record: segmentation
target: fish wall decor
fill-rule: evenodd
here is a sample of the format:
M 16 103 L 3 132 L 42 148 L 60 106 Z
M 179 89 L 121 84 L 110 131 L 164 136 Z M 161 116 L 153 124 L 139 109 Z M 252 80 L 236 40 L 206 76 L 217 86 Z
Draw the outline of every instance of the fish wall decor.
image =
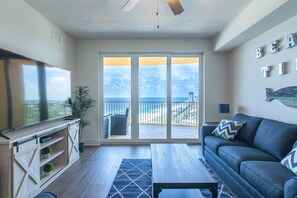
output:
M 266 88 L 266 101 L 269 102 L 275 99 L 276 100 L 278 100 L 285 105 L 290 107 L 297 108 L 297 86 L 292 86 L 288 87 L 282 88 L 281 89 L 274 91 L 271 89 L 270 88 Z

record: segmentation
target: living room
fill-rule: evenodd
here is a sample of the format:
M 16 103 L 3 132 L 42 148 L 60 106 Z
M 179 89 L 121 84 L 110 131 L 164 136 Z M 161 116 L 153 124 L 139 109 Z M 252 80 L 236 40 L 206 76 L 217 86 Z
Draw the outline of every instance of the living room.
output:
M 295 0 L 260 1 L 256 0 L 232 1 L 215 6 L 219 2 L 201 3 L 188 3 L 181 1 L 185 11 L 180 15 L 174 16 L 165 1 L 159 2 L 161 12 L 156 16 L 156 3 L 152 4 L 153 10 L 147 24 L 136 24 L 129 26 L 118 34 L 114 30 L 120 24 L 112 20 L 112 16 L 85 16 L 80 11 L 94 6 L 86 6 L 82 3 L 78 3 L 76 10 L 72 8 L 71 12 L 78 12 L 73 17 L 70 13 L 63 15 L 62 9 L 71 4 L 67 1 L 44 4 L 31 0 L 22 1 L 12 0 L 2 0 L 0 10 L 0 21 L 1 27 L 0 48 L 71 72 L 71 85 L 72 91 L 76 86 L 85 85 L 89 87 L 91 96 L 98 102 L 86 115 L 86 119 L 90 122 L 90 126 L 85 127 L 81 141 L 85 143 L 85 151 L 81 153 L 79 159 L 44 190 L 53 192 L 59 197 L 106 197 L 108 193 L 123 158 L 147 159 L 151 158 L 150 143 L 187 143 L 194 152 L 197 158 L 202 157 L 202 137 L 200 129 L 204 122 L 218 122 L 223 118 L 231 119 L 236 113 L 241 113 L 251 116 L 265 118 L 291 124 L 297 124 L 296 118 L 297 114 L 296 108 L 285 105 L 277 100 L 267 101 L 266 88 L 276 91 L 287 87 L 296 86 L 297 64 L 296 32 L 297 22 L 296 10 L 297 4 Z M 171 139 L 170 126 L 166 129 L 167 139 L 157 139 L 139 140 L 139 131 L 134 132 L 129 139 L 116 139 L 104 138 L 104 88 L 103 57 L 120 56 L 135 54 L 140 56 L 145 54 L 162 55 L 171 58 L 175 56 L 195 56 L 199 58 L 200 75 L 199 88 L 199 125 L 196 139 Z M 204 19 L 208 6 L 214 6 L 219 13 L 212 12 L 212 19 L 214 24 L 217 18 L 223 18 L 234 11 L 232 17 L 222 21 L 223 26 L 218 29 L 201 32 L 193 32 L 186 26 L 192 26 L 182 21 L 174 22 L 184 15 L 190 23 Z M 132 21 L 150 2 L 139 1 L 135 8 L 129 13 L 122 13 L 121 9 L 126 1 L 112 2 L 105 1 L 100 9 L 106 15 L 114 5 L 113 12 L 119 12 L 119 17 L 127 17 L 132 14 Z M 230 112 L 223 116 L 217 111 L 218 104 L 230 104 Z M 71 31 L 71 24 L 61 27 L 64 16 L 66 21 L 75 20 L 81 29 Z M 195 15 L 195 10 L 190 8 L 198 5 L 203 8 L 200 15 Z M 166 31 L 168 20 L 178 31 Z M 136 119 L 137 110 L 130 109 L 131 119 Z M 98 32 L 87 31 L 91 22 Z M 60 10 L 61 13 L 47 13 L 52 9 Z M 146 26 L 144 30 L 137 30 L 138 27 Z M 52 21 L 60 19 L 60 25 Z M 130 125 L 130 131 L 138 128 Z M 182 27 L 188 30 L 188 32 L 181 31 Z M 132 103 L 138 99 L 133 96 Z M 52 19 L 46 16 L 52 14 Z M 135 32 L 129 32 L 130 27 Z M 277 48 L 276 53 L 271 49 Z M 237 6 L 233 8 L 227 4 Z M 275 45 L 270 44 L 275 41 Z

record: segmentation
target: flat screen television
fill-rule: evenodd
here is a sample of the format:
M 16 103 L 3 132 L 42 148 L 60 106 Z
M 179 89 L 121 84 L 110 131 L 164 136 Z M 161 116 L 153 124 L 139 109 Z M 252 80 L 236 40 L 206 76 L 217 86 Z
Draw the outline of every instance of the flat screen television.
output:
M 0 132 L 14 131 L 14 130 L 33 125 L 44 123 L 53 120 L 62 118 L 71 115 L 71 111 L 63 106 L 64 101 L 71 96 L 71 75 L 70 71 L 50 66 L 42 62 L 36 61 L 7 51 L 0 49 Z

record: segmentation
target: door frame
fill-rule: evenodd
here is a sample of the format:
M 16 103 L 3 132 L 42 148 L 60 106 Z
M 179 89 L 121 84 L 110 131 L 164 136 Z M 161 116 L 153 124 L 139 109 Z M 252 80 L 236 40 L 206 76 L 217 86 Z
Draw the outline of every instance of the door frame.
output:
M 171 58 L 180 57 L 195 57 L 199 58 L 199 65 L 198 69 L 199 77 L 198 85 L 199 97 L 199 109 L 198 113 L 199 119 L 199 126 L 201 126 L 203 118 L 202 119 L 203 113 L 203 85 L 203 54 L 201 53 L 146 53 L 133 53 L 99 53 L 99 72 L 98 109 L 99 113 L 98 117 L 99 129 L 99 136 L 100 144 L 105 145 L 141 144 L 158 143 L 197 143 L 201 142 L 201 136 L 199 131 L 199 127 L 197 127 L 198 139 L 191 139 L 187 138 L 183 139 L 179 138 L 172 139 L 171 136 Z M 167 57 L 167 101 L 167 131 L 167 139 L 139 139 L 139 123 L 138 125 L 139 117 L 139 91 L 138 87 L 139 83 L 138 79 L 139 75 L 139 57 Z M 131 109 L 130 113 L 131 117 L 131 139 L 104 139 L 104 127 L 103 123 L 104 103 L 104 71 L 103 58 L 106 57 L 130 57 L 131 59 Z M 133 129 L 134 133 L 132 133 Z

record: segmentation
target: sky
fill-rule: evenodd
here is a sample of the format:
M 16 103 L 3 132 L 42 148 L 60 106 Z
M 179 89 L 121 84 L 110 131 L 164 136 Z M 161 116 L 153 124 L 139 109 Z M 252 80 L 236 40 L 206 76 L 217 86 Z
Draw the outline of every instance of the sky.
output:
M 139 69 L 139 93 L 140 97 L 166 97 L 166 67 L 163 65 L 155 65 L 151 66 L 141 66 Z M 104 96 L 109 98 L 110 97 L 122 97 L 129 98 L 131 91 L 131 68 L 128 66 L 109 66 L 104 68 Z M 198 94 L 198 64 L 180 64 L 178 65 L 172 65 L 172 97 L 188 97 L 189 92 L 193 92 L 196 97 Z

